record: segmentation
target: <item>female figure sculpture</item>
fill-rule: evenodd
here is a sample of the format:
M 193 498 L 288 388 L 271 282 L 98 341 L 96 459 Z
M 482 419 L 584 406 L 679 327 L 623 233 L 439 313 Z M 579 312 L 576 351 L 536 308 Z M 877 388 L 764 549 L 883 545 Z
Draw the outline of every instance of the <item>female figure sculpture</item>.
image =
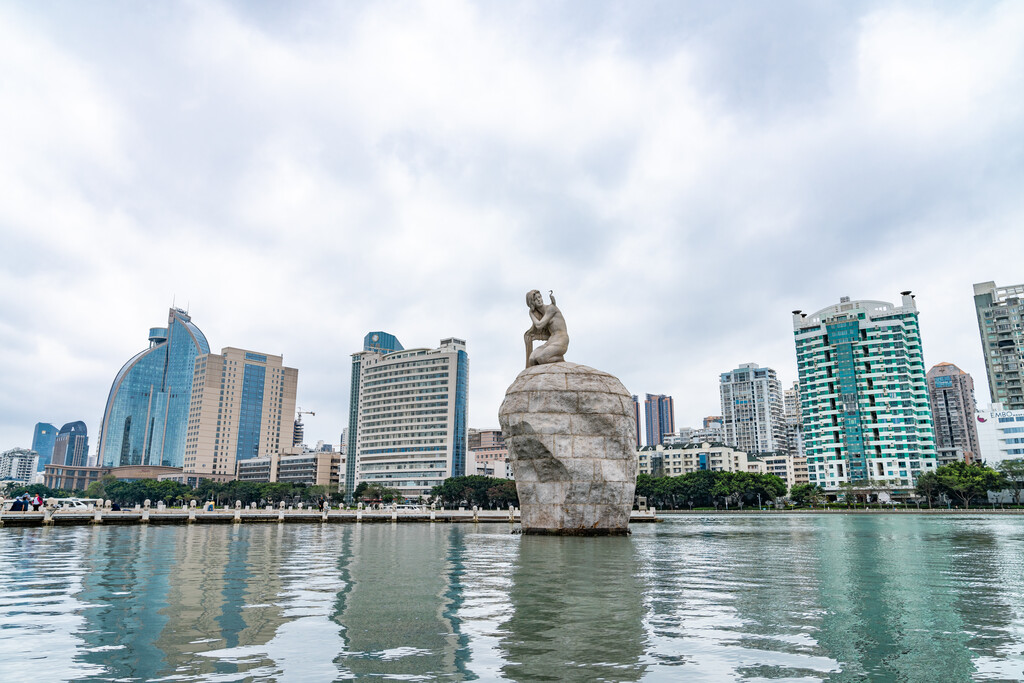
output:
M 569 338 L 565 321 L 555 302 L 553 292 L 549 291 L 550 305 L 545 305 L 541 293 L 537 290 L 531 290 L 526 296 L 526 302 L 529 308 L 532 324 L 524 335 L 526 351 L 526 367 L 564 361 L 564 353 L 568 350 Z M 546 341 L 534 351 L 533 345 L 535 341 Z

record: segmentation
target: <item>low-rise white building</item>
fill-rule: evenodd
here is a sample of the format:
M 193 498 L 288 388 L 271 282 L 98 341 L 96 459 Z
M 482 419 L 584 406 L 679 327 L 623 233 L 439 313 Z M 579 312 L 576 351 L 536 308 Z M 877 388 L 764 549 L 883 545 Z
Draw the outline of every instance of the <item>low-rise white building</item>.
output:
M 1001 403 L 993 403 L 985 410 L 979 410 L 976 417 L 978 437 L 982 459 L 986 465 L 996 468 L 1003 460 L 1024 458 L 1024 410 L 1004 410 Z
M 645 447 L 638 450 L 638 474 L 645 474 L 653 476 L 677 476 L 703 470 L 731 472 L 744 472 L 765 473 L 765 467 L 762 461 L 739 450 L 720 444 L 705 443 L 699 444 Z

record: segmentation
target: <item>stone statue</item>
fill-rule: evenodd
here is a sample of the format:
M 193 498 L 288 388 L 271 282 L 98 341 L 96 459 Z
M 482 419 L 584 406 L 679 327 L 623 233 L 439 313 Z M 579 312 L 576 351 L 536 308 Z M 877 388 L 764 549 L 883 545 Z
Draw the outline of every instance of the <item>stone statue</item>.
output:
M 524 335 L 526 351 L 526 367 L 559 362 L 564 362 L 564 355 L 568 348 L 569 338 L 565 321 L 556 304 L 553 292 L 549 290 L 550 305 L 545 305 L 541 293 L 537 290 L 531 290 L 526 296 L 526 302 L 529 308 L 532 325 Z M 534 351 L 533 345 L 535 341 L 545 341 L 545 343 Z
M 507 391 L 498 413 L 521 506 L 522 531 L 526 534 L 614 535 L 627 534 L 636 481 L 636 432 L 632 396 L 612 374 L 563 360 L 569 340 L 565 322 L 552 293 L 546 306 L 539 291 L 533 290 L 525 296 L 533 325 L 524 335 L 527 363 Z M 535 341 L 547 342 L 533 350 Z

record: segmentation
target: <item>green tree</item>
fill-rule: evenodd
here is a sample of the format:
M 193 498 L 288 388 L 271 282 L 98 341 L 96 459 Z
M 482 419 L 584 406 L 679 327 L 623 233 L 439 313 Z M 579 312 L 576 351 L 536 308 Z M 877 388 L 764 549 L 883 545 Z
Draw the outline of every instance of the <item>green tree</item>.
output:
M 967 463 L 962 460 L 938 467 L 935 472 L 942 492 L 962 503 L 965 508 L 969 506 L 972 499 L 984 495 L 989 491 L 996 491 L 1004 489 L 1007 483 L 1004 476 L 995 470 L 980 463 Z
M 812 505 L 819 504 L 824 493 L 819 485 L 807 483 L 793 486 L 790 492 L 790 499 L 797 505 Z
M 941 486 L 936 472 L 925 472 L 918 476 L 916 481 L 915 490 L 918 495 L 925 497 L 929 508 L 933 506 L 933 499 L 941 492 Z
M 509 480 L 499 479 L 499 483 L 487 489 L 487 494 L 489 502 L 495 507 L 500 508 L 506 508 L 510 505 L 518 507 L 520 503 L 519 502 L 517 490 L 514 482 Z
M 1004 477 L 1008 486 L 1013 490 L 1015 503 L 1021 504 L 1021 491 L 1024 486 L 1024 459 L 1006 459 L 999 465 L 999 471 Z

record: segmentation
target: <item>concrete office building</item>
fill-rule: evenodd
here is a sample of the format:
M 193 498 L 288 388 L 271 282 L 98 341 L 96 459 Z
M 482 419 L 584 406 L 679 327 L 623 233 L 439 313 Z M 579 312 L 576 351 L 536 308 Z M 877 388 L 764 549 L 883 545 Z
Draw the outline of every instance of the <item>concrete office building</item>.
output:
M 300 483 L 308 485 L 325 486 L 332 491 L 339 491 L 345 489 L 343 483 L 345 455 L 341 452 L 332 450 L 328 447 L 318 450 L 311 450 L 293 446 L 286 448 L 279 454 L 272 454 L 268 456 L 236 461 L 236 477 L 239 481 Z
M 991 404 L 985 409 L 979 410 L 976 416 L 977 432 L 982 462 L 996 469 L 1003 460 L 1024 458 L 1024 410 L 1007 410 L 1000 404 Z
M 992 403 L 1000 403 L 1005 410 L 1024 410 L 1024 284 L 1002 287 L 990 282 L 974 284 L 974 298 Z
M 936 453 L 918 321 L 918 312 L 912 293 L 904 291 L 900 307 L 883 301 L 852 301 L 845 296 L 836 304 L 809 315 L 794 310 L 793 321 L 798 366 L 802 428 L 809 481 L 835 493 L 842 482 L 886 482 L 893 488 L 911 489 L 918 475 L 936 468 Z
M 28 484 L 37 471 L 38 454 L 33 450 L 22 448 L 14 448 L 0 453 L 0 482 Z
M 784 405 L 781 385 L 773 368 L 763 368 L 755 363 L 747 363 L 720 375 L 720 391 L 722 410 L 724 439 L 725 443 L 749 453 L 776 452 L 789 452 L 789 447 L 785 435 Z
M 40 422 L 35 424 L 33 435 L 31 450 L 35 451 L 38 455 L 37 471 L 42 472 L 46 464 L 51 462 L 58 430 L 53 424 Z
M 207 340 L 185 311 L 173 307 L 169 310 L 167 327 L 151 328 L 149 332 L 149 347 L 132 357 L 116 375 L 108 397 L 100 430 L 98 460 L 103 466 L 149 465 L 179 467 L 183 465 L 195 358 L 210 351 Z
M 467 474 L 477 474 L 502 478 L 510 478 L 511 469 L 508 460 L 508 449 L 500 429 L 470 429 L 468 435 L 468 450 L 469 458 L 467 468 Z
M 54 442 L 52 464 L 77 467 L 89 466 L 89 448 L 86 424 L 81 421 L 66 423 L 59 431 Z
M 282 356 L 261 353 L 227 346 L 221 354 L 207 353 L 197 356 L 194 365 L 183 467 L 183 472 L 222 481 L 234 479 L 237 461 L 270 456 L 290 447 L 296 402 L 298 369 L 283 366 Z
M 674 402 L 671 396 L 647 394 L 644 405 L 646 436 L 646 446 L 662 445 L 664 437 L 675 433 L 674 410 Z
M 371 333 L 364 342 L 364 351 L 353 355 L 349 440 L 349 454 L 354 453 L 354 475 L 349 479 L 352 491 L 362 482 L 397 489 L 409 500 L 428 495 L 432 488 L 451 476 L 465 475 L 467 452 L 468 360 L 465 341 L 453 338 L 443 339 L 436 349 L 421 348 L 390 351 L 372 346 L 383 341 L 398 347 L 397 339 L 384 340 L 381 333 Z M 348 471 L 352 472 L 353 464 L 348 462 Z
M 931 368 L 926 375 L 936 443 L 937 461 L 941 464 L 958 461 L 972 462 L 980 459 L 980 446 L 978 441 L 976 416 L 977 408 L 975 400 L 973 379 L 970 375 L 951 363 L 939 363 Z

